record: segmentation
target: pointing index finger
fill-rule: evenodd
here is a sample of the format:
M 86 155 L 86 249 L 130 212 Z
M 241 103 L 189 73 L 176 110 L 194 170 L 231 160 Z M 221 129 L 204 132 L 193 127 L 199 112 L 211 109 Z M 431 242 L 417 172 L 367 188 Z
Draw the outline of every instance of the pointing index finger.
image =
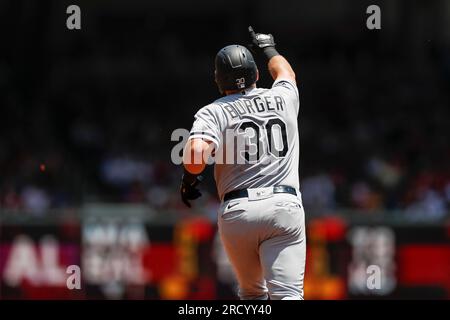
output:
M 256 37 L 256 36 L 254 31 L 252 27 L 250 26 L 249 25 L 248 30 L 249 32 L 253 39 L 254 38 Z

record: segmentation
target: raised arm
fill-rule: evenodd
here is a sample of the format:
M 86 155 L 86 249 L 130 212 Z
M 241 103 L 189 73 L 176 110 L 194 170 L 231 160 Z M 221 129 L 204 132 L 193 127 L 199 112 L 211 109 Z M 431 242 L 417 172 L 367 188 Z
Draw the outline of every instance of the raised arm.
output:
M 275 81 L 281 79 L 290 80 L 295 83 L 296 83 L 296 78 L 295 73 L 292 68 L 288 61 L 282 56 L 278 55 L 271 58 L 268 63 L 268 69 L 272 77 Z
M 249 31 L 252 42 L 250 47 L 255 51 L 259 51 L 264 54 L 267 59 L 268 63 L 268 70 L 272 77 L 275 81 L 280 79 L 289 80 L 295 83 L 295 73 L 289 63 L 284 57 L 279 54 L 275 48 L 275 44 L 273 36 L 270 34 L 265 34 L 255 33 L 252 27 L 250 25 Z

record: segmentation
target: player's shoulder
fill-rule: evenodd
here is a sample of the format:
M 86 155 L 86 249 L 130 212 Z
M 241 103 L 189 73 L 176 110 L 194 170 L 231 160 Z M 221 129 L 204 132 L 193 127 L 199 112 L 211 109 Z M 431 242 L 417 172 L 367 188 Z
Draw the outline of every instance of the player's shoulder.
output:
M 215 101 L 210 103 L 206 105 L 205 105 L 198 110 L 198 112 L 217 112 L 220 107 L 220 105 L 215 102 L 217 101 Z
M 207 105 L 203 107 L 203 109 L 216 114 L 222 115 L 224 111 L 223 108 L 230 103 L 237 99 L 236 98 L 229 95 L 227 96 L 223 96 L 218 98 Z
M 284 95 L 291 98 L 295 101 L 299 101 L 299 91 L 297 85 L 295 81 L 291 79 L 287 79 L 281 78 L 275 80 L 272 86 L 271 91 L 274 92 Z
M 295 81 L 291 79 L 280 78 L 275 80 L 272 86 L 272 90 L 274 88 L 280 87 L 290 89 L 298 90 L 297 85 Z
M 221 103 L 216 100 L 202 107 L 197 111 L 196 116 L 197 117 L 201 117 L 205 118 L 205 117 L 209 118 L 213 118 L 219 120 L 223 118 L 223 110 L 221 106 Z

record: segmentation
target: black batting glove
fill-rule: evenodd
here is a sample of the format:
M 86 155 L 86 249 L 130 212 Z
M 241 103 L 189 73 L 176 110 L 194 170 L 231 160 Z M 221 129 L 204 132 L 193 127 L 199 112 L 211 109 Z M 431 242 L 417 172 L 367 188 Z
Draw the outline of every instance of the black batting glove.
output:
M 181 198 L 183 202 L 187 207 L 191 208 L 191 204 L 190 204 L 189 200 L 194 200 L 198 198 L 202 195 L 201 193 L 196 187 L 203 179 L 204 178 L 200 175 L 196 175 L 189 173 L 185 168 L 184 171 L 182 178 L 180 189 Z
M 251 43 L 249 46 L 252 51 L 258 53 L 263 53 L 266 57 L 269 61 L 273 56 L 280 55 L 275 48 L 275 43 L 274 38 L 271 34 L 267 34 L 255 33 L 252 27 L 249 25 L 248 29 L 251 39 Z

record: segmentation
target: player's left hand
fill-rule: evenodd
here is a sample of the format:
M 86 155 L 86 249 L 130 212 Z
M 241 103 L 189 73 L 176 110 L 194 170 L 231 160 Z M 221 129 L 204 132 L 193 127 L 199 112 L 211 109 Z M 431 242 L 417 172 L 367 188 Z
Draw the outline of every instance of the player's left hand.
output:
M 255 33 L 255 32 L 251 26 L 249 26 L 248 29 L 250 36 L 251 40 L 250 47 L 253 51 L 262 50 L 269 47 L 275 47 L 275 43 L 274 38 L 271 34 L 267 34 Z
M 188 207 L 191 208 L 191 204 L 190 204 L 189 200 L 194 200 L 198 198 L 202 195 L 201 193 L 196 187 L 203 179 L 204 178 L 200 175 L 196 175 L 192 174 L 185 170 L 184 171 L 180 188 L 180 192 L 183 203 Z

